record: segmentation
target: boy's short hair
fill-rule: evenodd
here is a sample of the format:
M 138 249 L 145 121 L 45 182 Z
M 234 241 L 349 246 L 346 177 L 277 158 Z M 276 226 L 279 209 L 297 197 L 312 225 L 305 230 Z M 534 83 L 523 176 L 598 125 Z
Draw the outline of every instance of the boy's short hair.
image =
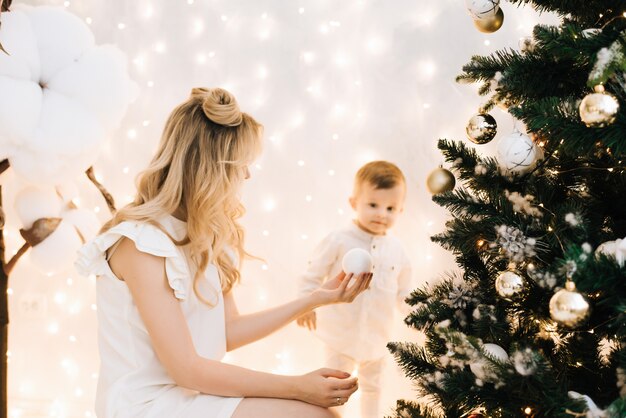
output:
M 356 174 L 354 186 L 354 194 L 358 194 L 361 186 L 365 183 L 369 183 L 376 189 L 390 189 L 400 184 L 406 185 L 406 180 L 401 170 L 394 164 L 383 160 L 381 160 L 368 163 L 361 167 Z

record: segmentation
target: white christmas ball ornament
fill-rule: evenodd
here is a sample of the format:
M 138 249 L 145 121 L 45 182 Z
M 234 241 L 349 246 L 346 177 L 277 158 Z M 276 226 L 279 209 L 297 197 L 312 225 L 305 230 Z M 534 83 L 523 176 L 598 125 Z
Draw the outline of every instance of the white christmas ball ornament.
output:
M 487 355 L 496 360 L 502 363 L 507 362 L 509 359 L 508 353 L 501 347 L 495 344 L 491 343 L 485 343 L 483 346 L 483 350 Z M 470 364 L 470 369 L 475 376 L 481 380 L 485 378 L 485 367 L 489 367 L 488 361 L 482 358 L 474 363 Z
M 342 260 L 342 267 L 343 271 L 347 274 L 351 273 L 355 274 L 366 273 L 371 272 L 373 262 L 370 253 L 363 249 L 359 248 L 353 248 L 347 252 L 344 256 Z
M 497 14 L 500 9 L 499 4 L 501 0 L 466 0 L 465 2 L 467 10 L 473 19 L 477 20 L 481 20 L 493 18 Z
M 523 174 L 533 169 L 538 161 L 542 156 L 541 150 L 537 147 L 529 136 L 519 132 L 513 132 L 513 133 L 501 139 L 498 144 L 497 153 L 497 159 L 500 166 L 508 173 Z
M 29 186 L 18 193 L 15 199 L 15 208 L 24 229 L 29 229 L 36 220 L 43 218 L 59 217 L 61 210 L 62 202 L 56 193 L 53 188 L 45 189 L 40 189 L 34 186 Z

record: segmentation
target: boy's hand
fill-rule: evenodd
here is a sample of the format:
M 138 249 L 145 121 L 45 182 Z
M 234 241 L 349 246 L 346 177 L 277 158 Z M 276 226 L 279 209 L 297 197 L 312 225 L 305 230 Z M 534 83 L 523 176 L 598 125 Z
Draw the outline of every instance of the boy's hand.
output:
M 299 326 L 306 327 L 310 330 L 315 330 L 316 328 L 316 315 L 315 311 L 311 311 L 299 317 L 296 321 Z

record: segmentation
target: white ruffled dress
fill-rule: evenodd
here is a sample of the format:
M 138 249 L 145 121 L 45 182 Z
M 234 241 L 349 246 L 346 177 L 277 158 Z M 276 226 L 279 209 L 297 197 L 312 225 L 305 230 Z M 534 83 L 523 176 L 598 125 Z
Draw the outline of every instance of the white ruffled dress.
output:
M 193 290 L 189 256 L 185 249 L 177 246 L 160 230 L 152 225 L 128 221 L 121 223 L 95 238 L 80 249 L 76 265 L 79 272 L 85 275 L 93 274 L 97 276 L 96 284 L 98 321 L 99 349 L 101 362 L 96 399 L 96 413 L 98 418 L 230 418 L 242 398 L 230 398 L 204 394 L 178 386 L 168 374 L 158 359 L 147 331 L 125 283 L 117 278 L 110 269 L 106 256 L 106 251 L 123 237 L 131 239 L 140 251 L 164 258 L 168 282 L 184 313 L 196 350 L 201 357 L 220 361 L 226 352 L 224 304 L 218 273 L 214 265 L 209 265 L 205 274 L 205 281 L 200 283 L 200 290 L 204 296 L 216 295 L 219 302 L 212 308 L 200 301 Z M 182 239 L 186 233 L 186 223 L 168 215 L 159 222 L 176 239 Z

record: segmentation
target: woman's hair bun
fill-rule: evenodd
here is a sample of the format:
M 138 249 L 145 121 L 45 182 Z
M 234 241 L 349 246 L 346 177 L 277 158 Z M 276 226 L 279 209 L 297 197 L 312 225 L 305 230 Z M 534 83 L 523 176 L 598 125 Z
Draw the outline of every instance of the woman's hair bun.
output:
M 242 121 L 242 115 L 235 97 L 229 92 L 221 88 L 193 88 L 190 96 L 195 97 L 202 98 L 202 108 L 207 118 L 217 124 L 231 127 L 240 125 Z

